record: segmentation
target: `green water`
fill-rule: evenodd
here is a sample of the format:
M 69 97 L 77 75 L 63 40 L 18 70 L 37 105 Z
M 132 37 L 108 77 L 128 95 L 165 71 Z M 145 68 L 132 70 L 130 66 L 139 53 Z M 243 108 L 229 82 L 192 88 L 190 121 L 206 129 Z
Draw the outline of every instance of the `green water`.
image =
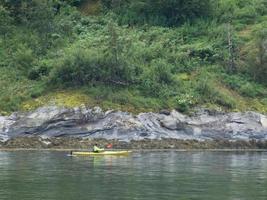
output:
M 69 157 L 63 152 L 0 152 L 0 200 L 118 200 L 132 199 L 153 200 L 206 200 L 210 199 L 215 200 L 267 200 L 267 152 L 258 153 L 246 152 L 241 153 L 225 152 L 156 152 L 136 153 L 127 157 Z

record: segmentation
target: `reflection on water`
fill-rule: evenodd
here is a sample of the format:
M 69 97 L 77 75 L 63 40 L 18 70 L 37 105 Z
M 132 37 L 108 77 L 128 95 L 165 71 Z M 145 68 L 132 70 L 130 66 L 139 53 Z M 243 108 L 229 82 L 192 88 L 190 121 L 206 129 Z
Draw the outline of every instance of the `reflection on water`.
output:
M 229 200 L 239 199 L 246 200 L 267 200 L 267 152 L 258 153 L 244 152 L 240 153 L 226 152 L 157 152 L 135 153 L 127 157 L 106 156 L 88 157 L 67 157 L 66 153 L 58 152 L 0 152 L 0 200 L 15 200 L 19 199 L 36 200 L 46 199 L 51 200 L 75 200 L 79 199 L 108 200 L 128 199 L 161 200 L 183 199 L 198 200 L 216 199 Z

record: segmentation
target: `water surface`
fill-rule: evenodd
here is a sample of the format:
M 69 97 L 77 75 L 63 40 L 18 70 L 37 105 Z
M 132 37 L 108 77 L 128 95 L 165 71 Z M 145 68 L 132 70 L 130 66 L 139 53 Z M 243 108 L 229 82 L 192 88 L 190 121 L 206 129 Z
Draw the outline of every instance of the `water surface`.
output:
M 230 152 L 155 152 L 135 153 L 127 157 L 116 157 L 112 156 L 98 157 L 69 157 L 63 152 L 56 152 L 37 151 L 33 152 L 0 152 L 0 200 L 72 200 L 121 200 L 129 199 L 152 200 L 205 200 L 209 199 L 216 200 L 267 200 L 267 152 L 242 152 L 238 153 Z

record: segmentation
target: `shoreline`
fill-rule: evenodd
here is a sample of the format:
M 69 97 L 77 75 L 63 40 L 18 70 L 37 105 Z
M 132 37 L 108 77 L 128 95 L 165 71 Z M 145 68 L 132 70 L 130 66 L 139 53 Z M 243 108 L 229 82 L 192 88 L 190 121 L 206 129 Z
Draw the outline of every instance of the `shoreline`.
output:
M 267 149 L 131 149 L 132 152 L 156 152 L 267 152 Z M 90 150 L 82 149 L 52 149 L 54 148 L 48 149 L 44 149 L 28 148 L 30 149 L 22 148 L 5 148 L 1 149 L 0 147 L 0 152 L 14 152 L 21 151 L 28 152 L 33 151 L 55 152 L 60 152 L 79 151 L 88 151 Z M 130 150 L 128 149 L 107 149 L 107 151 L 126 150 Z
M 239 141 L 217 140 L 208 140 L 204 141 L 190 140 L 168 139 L 162 139 L 158 140 L 156 139 L 132 140 L 127 142 L 118 140 L 96 139 L 85 139 L 68 137 L 52 138 L 30 137 L 18 137 L 9 140 L 5 142 L 0 142 L 0 150 L 53 150 L 57 151 L 78 150 L 90 150 L 92 146 L 97 142 L 101 147 L 105 148 L 107 145 L 112 144 L 112 149 L 117 150 L 122 149 L 127 150 L 142 151 L 146 150 L 155 151 L 200 151 L 263 151 L 267 151 L 267 141 L 258 141 L 254 140 L 248 141 L 237 140 Z

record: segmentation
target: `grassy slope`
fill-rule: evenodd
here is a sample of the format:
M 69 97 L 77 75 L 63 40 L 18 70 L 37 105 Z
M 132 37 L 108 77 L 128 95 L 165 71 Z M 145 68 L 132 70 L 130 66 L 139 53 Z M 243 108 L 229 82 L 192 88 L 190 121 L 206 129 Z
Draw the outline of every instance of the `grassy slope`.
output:
M 176 82 L 171 87 L 163 91 L 159 97 L 152 97 L 140 91 L 138 87 L 119 87 L 103 85 L 85 86 L 74 88 L 51 88 L 47 86 L 47 78 L 35 81 L 29 80 L 18 70 L 10 70 L 10 66 L 1 67 L 0 80 L 0 110 L 2 114 L 7 114 L 10 112 L 18 110 L 31 110 L 40 106 L 49 104 L 56 105 L 62 105 L 71 107 L 84 104 L 89 106 L 98 105 L 106 109 L 119 109 L 133 112 L 156 111 L 163 109 L 179 108 L 185 105 L 191 108 L 196 106 L 200 106 L 231 111 L 242 111 L 253 110 L 261 112 L 267 112 L 267 87 L 257 83 L 242 75 L 228 75 L 222 68 L 222 64 L 202 61 L 197 58 L 191 59 L 184 65 L 180 65 L 181 61 L 177 62 L 177 58 L 186 58 L 188 50 L 201 50 L 211 49 L 221 57 L 220 45 L 225 36 L 220 35 L 221 31 L 225 29 L 225 25 L 201 21 L 193 25 L 186 24 L 177 28 L 149 27 L 134 27 L 116 26 L 116 30 L 119 36 L 119 43 L 122 47 L 123 55 L 130 62 L 140 65 L 144 68 L 148 68 L 156 60 L 160 60 L 164 63 L 174 65 L 173 76 Z M 89 17 L 87 26 L 81 27 L 80 33 L 75 41 L 67 43 L 63 49 L 55 49 L 54 54 L 59 51 L 63 51 L 65 55 L 71 54 L 78 49 L 88 49 L 94 51 L 103 48 L 107 45 L 108 29 L 108 23 L 106 17 Z M 254 33 L 266 25 L 265 21 L 267 16 L 262 16 L 252 24 L 237 23 L 238 27 L 236 32 L 236 36 L 240 42 L 240 52 L 246 56 L 246 52 L 253 48 L 254 42 Z M 206 90 L 202 93 L 197 88 L 201 85 L 205 85 Z M 51 60 L 48 55 L 46 58 L 39 58 L 37 59 Z M 249 95 L 253 91 L 258 91 L 255 95 Z M 52 62 L 57 62 L 57 58 L 53 57 Z
M 87 87 L 77 89 L 57 90 L 39 98 L 28 101 L 23 103 L 23 109 L 28 108 L 26 109 L 46 104 L 48 98 L 49 101 L 59 105 L 72 106 L 76 106 L 81 104 L 90 105 L 98 105 L 106 109 L 111 108 L 125 110 L 133 112 L 152 111 L 158 110 L 164 108 L 174 108 L 175 106 L 171 99 L 163 102 L 160 98 L 150 98 L 142 95 L 138 90 L 129 88 L 125 89 L 102 86 L 98 86 L 93 88 Z M 222 110 L 227 109 L 230 111 L 242 111 L 253 110 L 261 112 L 267 112 L 267 104 L 266 95 L 259 97 L 249 97 L 243 94 L 237 89 L 233 89 L 225 82 L 224 77 L 225 75 L 218 73 L 217 67 L 211 67 L 209 68 L 198 69 L 198 71 L 191 74 L 189 73 L 178 73 L 176 76 L 180 81 L 185 90 L 192 90 L 194 94 L 194 85 L 199 84 L 195 77 L 209 75 L 212 81 L 210 83 L 215 91 L 219 92 L 221 96 L 225 98 L 225 101 L 229 101 L 235 105 L 230 109 L 215 102 L 210 99 L 200 103 L 201 106 Z M 161 42 L 164 43 L 164 36 L 167 40 L 169 39 L 168 34 L 172 34 L 177 29 L 171 30 L 163 28 L 162 31 L 166 34 L 157 33 L 155 34 L 152 28 L 147 34 L 149 35 L 153 33 L 159 37 L 154 37 L 154 41 L 150 41 L 151 44 L 148 49 L 157 49 Z M 246 26 L 238 32 L 240 38 L 248 41 L 242 48 L 248 48 L 253 39 L 253 31 L 259 24 Z M 140 30 L 130 29 L 126 29 L 122 31 L 129 32 L 125 35 L 129 35 L 133 34 L 135 36 L 134 41 L 138 44 L 144 33 Z M 267 93 L 267 89 L 263 86 L 245 79 L 241 82 L 250 85 L 250 84 L 266 93 Z M 91 39 L 96 37 L 100 33 L 93 33 L 96 35 L 90 36 L 89 35 L 91 43 L 95 43 Z M 194 42 L 190 45 L 195 46 L 199 45 L 199 41 Z M 181 49 L 190 44 L 186 44 L 180 47 Z M 184 97 L 185 100 L 193 100 L 189 98 Z M 212 44 L 206 43 L 207 46 Z M 186 92 L 181 95 L 186 95 Z M 145 51 L 147 48 L 143 47 Z M 140 43 L 135 46 L 141 45 Z

